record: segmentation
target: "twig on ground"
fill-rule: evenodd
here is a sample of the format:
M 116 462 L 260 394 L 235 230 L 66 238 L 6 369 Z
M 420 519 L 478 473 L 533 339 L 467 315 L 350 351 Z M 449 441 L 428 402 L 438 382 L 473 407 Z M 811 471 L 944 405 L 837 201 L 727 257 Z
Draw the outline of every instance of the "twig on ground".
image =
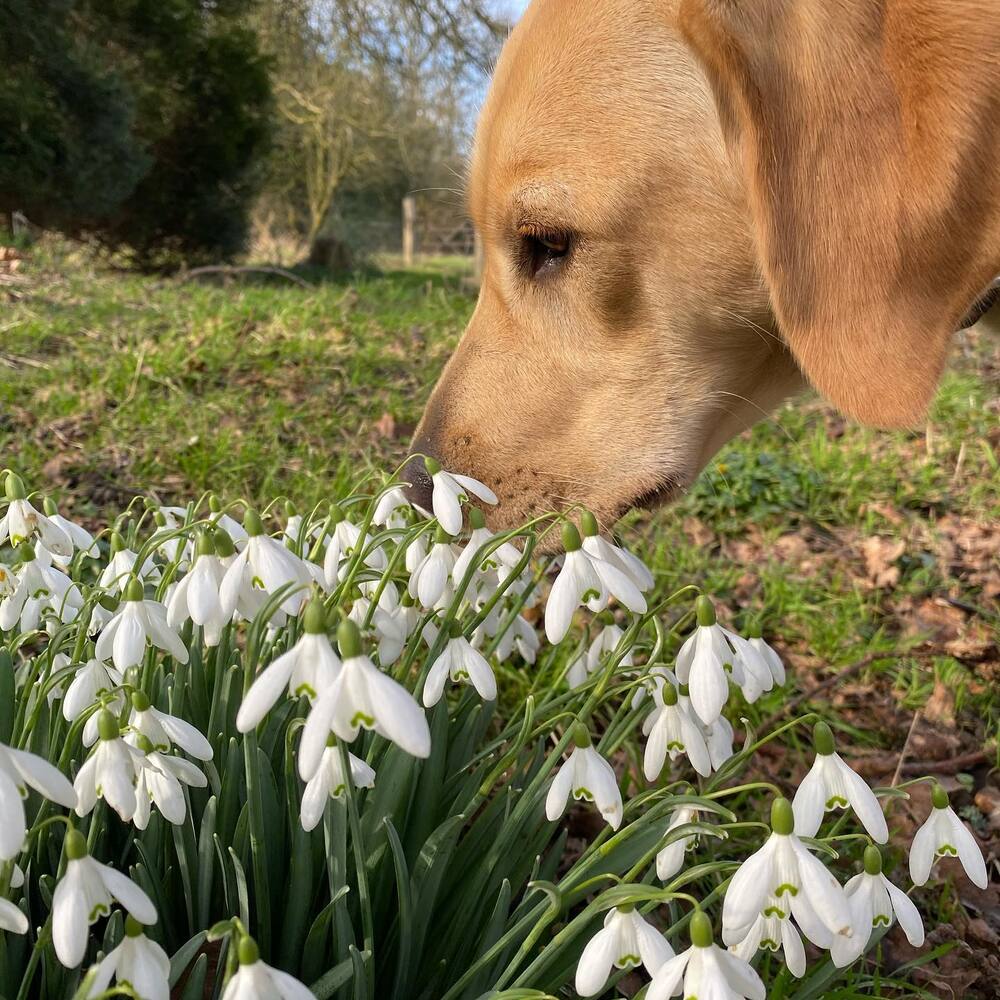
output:
M 312 284 L 301 277 L 283 268 L 267 266 L 242 266 L 220 265 L 209 265 L 195 268 L 181 273 L 177 279 L 178 283 L 183 283 L 193 278 L 213 274 L 231 275 L 240 274 L 267 274 L 281 277 L 293 282 L 304 288 L 313 288 Z
M 900 773 L 909 775 L 920 774 L 942 774 L 953 775 L 965 769 L 987 762 L 987 754 L 985 749 L 980 749 L 940 761 L 910 761 L 901 765 Z
M 921 710 L 917 709 L 915 712 L 902 747 L 894 774 L 889 787 L 894 787 L 898 784 L 903 768 L 906 755 L 913 735 L 922 715 Z

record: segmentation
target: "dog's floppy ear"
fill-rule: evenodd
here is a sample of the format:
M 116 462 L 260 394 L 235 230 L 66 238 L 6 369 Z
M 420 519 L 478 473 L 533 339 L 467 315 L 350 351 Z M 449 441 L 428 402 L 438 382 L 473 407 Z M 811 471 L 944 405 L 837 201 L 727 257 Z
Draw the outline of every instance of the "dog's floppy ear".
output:
M 762 266 L 782 333 L 807 377 L 846 414 L 877 426 L 905 426 L 918 422 L 932 398 L 953 331 L 998 270 L 1000 246 L 1000 76 L 994 46 L 1000 17 L 992 0 L 681 0 L 677 19 L 682 33 L 707 72 L 730 149 L 744 171 Z

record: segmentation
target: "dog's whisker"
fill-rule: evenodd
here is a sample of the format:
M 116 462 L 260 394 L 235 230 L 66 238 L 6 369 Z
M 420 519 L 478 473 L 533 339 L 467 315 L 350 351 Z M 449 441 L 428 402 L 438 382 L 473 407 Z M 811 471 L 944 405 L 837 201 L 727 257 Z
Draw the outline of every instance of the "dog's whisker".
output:
M 740 394 L 721 390 L 716 390 L 711 394 L 714 396 L 728 396 L 743 401 L 752 407 L 760 414 L 762 418 L 773 426 L 785 436 L 790 441 L 794 443 L 796 438 L 781 424 L 779 420 L 768 411 L 760 406 L 752 400 Z M 725 411 L 731 415 L 736 416 L 735 412 L 728 409 Z

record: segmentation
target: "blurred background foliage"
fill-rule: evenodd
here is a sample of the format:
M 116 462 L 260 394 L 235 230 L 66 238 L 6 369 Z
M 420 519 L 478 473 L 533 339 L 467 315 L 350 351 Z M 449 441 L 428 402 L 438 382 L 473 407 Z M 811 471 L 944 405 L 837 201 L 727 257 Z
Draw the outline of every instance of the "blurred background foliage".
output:
M 121 259 L 143 269 L 165 269 L 229 259 L 255 244 L 278 263 L 294 263 L 308 255 L 321 264 L 334 247 L 342 265 L 369 250 L 399 247 L 400 199 L 410 191 L 432 192 L 431 207 L 454 220 L 461 217 L 461 180 L 474 111 L 509 23 L 503 4 L 479 0 L 53 0 L 0 0 L 0 63 L 5 71 L 0 92 L 0 212 L 122 252 Z

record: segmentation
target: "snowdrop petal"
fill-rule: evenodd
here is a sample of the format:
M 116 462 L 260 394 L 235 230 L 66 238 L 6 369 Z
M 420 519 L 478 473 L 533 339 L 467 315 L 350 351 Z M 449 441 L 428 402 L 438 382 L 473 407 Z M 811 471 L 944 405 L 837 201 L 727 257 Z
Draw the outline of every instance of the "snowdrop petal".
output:
M 296 651 L 292 649 L 279 657 L 261 672 L 255 679 L 244 697 L 237 714 L 236 725 L 239 732 L 246 733 L 256 728 L 276 703 L 288 686 L 295 663 Z
M 721 949 L 714 946 L 711 950 L 712 957 L 719 967 L 727 983 L 736 995 L 751 1000 L 766 1000 L 766 989 L 761 979 L 748 963 Z
M 281 1000 L 315 1000 L 314 994 L 295 978 L 288 974 L 273 967 L 269 967 L 269 974 Z
M 928 880 L 935 859 L 936 845 L 936 833 L 933 821 L 936 810 L 932 810 L 932 814 L 924 824 L 920 827 L 915 835 L 910 848 L 909 857 L 909 867 L 911 880 L 915 886 L 924 886 Z
M 25 934 L 29 927 L 28 919 L 16 904 L 0 897 L 0 931 L 4 931 L 17 934 Z
M 572 788 L 573 782 L 573 768 L 570 761 L 566 761 L 561 767 L 549 788 L 546 798 L 546 816 L 549 821 L 556 821 L 565 811 Z
M 612 927 L 605 927 L 592 937 L 583 950 L 577 966 L 575 981 L 576 991 L 583 997 L 589 997 L 598 994 L 606 983 L 617 955 L 618 938 Z
M 792 800 L 795 835 L 802 837 L 814 837 L 819 829 L 824 815 L 827 792 L 824 776 L 823 756 L 817 754 L 809 771 L 800 784 Z
M 775 867 L 774 858 L 777 842 L 773 835 L 762 847 L 743 863 L 733 876 L 725 895 L 722 918 L 724 927 L 740 927 L 749 926 L 762 909 L 768 890 L 773 888 Z
M 805 893 L 823 924 L 833 933 L 849 936 L 851 928 L 851 914 L 843 889 L 834 877 L 819 860 L 812 855 L 795 838 L 793 845 L 801 882 L 801 892 Z
M 430 708 L 437 704 L 443 695 L 445 685 L 449 672 L 449 662 L 446 654 L 442 653 L 435 662 L 428 673 L 422 693 L 422 701 L 425 707 Z
M 496 494 L 488 487 L 480 481 L 468 476 L 452 473 L 450 473 L 451 478 L 468 493 L 491 505 L 495 505 L 499 502 Z
M 73 808 L 76 803 L 76 796 L 71 782 L 54 766 L 46 760 L 32 753 L 12 748 L 5 748 L 16 769 L 23 780 L 46 798 L 66 808 Z
M 66 968 L 75 968 L 82 962 L 86 949 L 89 933 L 89 902 L 81 882 L 80 870 L 77 865 L 71 863 L 67 868 L 66 873 L 56 886 L 53 896 L 52 911 L 52 938 L 54 949 L 59 960 Z
M 848 790 L 850 803 L 859 820 L 875 842 L 882 844 L 888 843 L 888 828 L 882 808 L 875 794 L 864 779 L 854 772 L 838 754 L 832 754 L 835 764 Z
M 149 896 L 127 876 L 106 865 L 94 862 L 97 867 L 99 876 L 109 894 L 115 898 L 140 924 L 151 925 L 157 922 L 156 909 Z
M 195 758 L 204 761 L 212 760 L 213 750 L 211 745 L 204 735 L 194 726 L 182 719 L 165 713 L 156 712 L 156 717 L 171 742 Z
M 690 948 L 664 963 L 654 975 L 646 995 L 646 1000 L 666 1000 L 678 993 L 686 970 L 693 955 L 694 948 Z
M 313 776 L 307 783 L 301 800 L 300 811 L 300 819 L 303 829 L 308 832 L 314 829 L 319 823 L 323 816 L 328 801 L 330 797 L 330 771 L 329 767 L 321 765 Z
M 433 482 L 432 505 L 434 515 L 446 532 L 453 535 L 458 534 L 462 529 L 463 518 L 458 491 L 452 483 L 444 478 L 442 474 L 438 473 L 432 477 Z
M 17 786 L 3 766 L 3 758 L 0 756 L 0 813 L 3 817 L 0 827 L 0 861 L 12 859 L 20 853 L 26 836 L 26 819 L 22 800 Z
M 674 951 L 667 939 L 646 921 L 639 916 L 634 922 L 642 963 L 652 976 L 668 961 L 674 957 Z
M 423 758 L 430 756 L 431 740 L 426 715 L 409 691 L 397 682 L 372 666 L 372 672 L 369 679 L 373 704 L 377 704 L 379 727 L 383 734 L 412 756 Z
M 923 946 L 925 938 L 924 928 L 919 911 L 908 895 L 898 888 L 883 875 L 881 875 L 884 887 L 887 892 L 897 920 L 912 947 L 918 948 Z
M 988 885 L 988 876 L 984 857 L 973 835 L 949 806 L 947 811 L 948 819 L 951 829 L 951 844 L 957 848 L 960 861 L 966 873 L 972 882 L 981 889 L 985 890 Z

